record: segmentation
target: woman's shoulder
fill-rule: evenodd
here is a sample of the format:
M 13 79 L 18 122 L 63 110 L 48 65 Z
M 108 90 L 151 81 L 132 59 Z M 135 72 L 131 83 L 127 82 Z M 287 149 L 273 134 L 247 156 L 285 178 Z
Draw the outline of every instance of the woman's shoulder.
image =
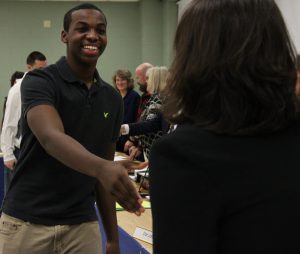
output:
M 128 95 L 132 96 L 130 97 L 140 98 L 140 97 L 139 93 L 132 89 L 128 91 Z
M 204 131 L 201 128 L 194 125 L 187 124 L 181 125 L 180 125 L 173 131 L 161 137 L 156 143 L 157 145 L 165 148 L 169 148 L 173 146 L 176 146 L 177 144 L 188 143 L 196 138 L 198 139 L 200 134 L 201 135 L 206 135 Z
M 160 105 L 162 104 L 161 97 L 157 94 L 152 94 L 150 98 L 146 105 L 148 104 L 148 108 L 150 106 Z

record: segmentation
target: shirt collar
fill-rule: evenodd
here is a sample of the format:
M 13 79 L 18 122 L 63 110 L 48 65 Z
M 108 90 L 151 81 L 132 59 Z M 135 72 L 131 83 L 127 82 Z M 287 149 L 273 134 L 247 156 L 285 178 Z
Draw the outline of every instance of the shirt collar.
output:
M 70 83 L 82 83 L 82 81 L 77 78 L 73 73 L 68 63 L 65 56 L 64 56 L 60 58 L 56 63 L 59 72 L 62 78 L 66 81 Z M 97 70 L 95 70 L 94 79 L 94 83 L 97 84 L 101 85 L 101 79 Z

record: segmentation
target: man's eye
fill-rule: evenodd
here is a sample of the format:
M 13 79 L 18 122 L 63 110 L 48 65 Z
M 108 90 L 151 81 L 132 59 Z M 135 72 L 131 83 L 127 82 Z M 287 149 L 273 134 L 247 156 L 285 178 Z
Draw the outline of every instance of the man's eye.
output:
M 97 29 L 97 32 L 102 35 L 105 35 L 106 33 L 106 29 Z
M 86 32 L 87 30 L 88 29 L 84 27 L 80 27 L 76 29 L 80 32 Z

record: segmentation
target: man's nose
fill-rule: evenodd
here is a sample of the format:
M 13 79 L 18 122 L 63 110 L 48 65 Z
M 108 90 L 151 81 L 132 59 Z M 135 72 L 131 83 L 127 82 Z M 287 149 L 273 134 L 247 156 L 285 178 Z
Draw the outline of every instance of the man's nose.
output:
M 88 33 L 87 34 L 87 38 L 91 40 L 97 40 L 98 39 L 98 35 L 96 31 L 94 30 L 96 29 L 90 29 Z

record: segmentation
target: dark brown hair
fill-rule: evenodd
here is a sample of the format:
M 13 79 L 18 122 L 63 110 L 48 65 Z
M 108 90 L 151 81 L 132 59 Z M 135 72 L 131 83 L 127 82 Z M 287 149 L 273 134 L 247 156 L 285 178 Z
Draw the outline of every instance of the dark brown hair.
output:
M 15 83 L 17 79 L 21 79 L 24 75 L 24 72 L 19 71 L 15 71 L 11 76 L 10 81 L 10 86 L 12 87 Z
M 177 29 L 174 43 L 175 57 L 170 69 L 170 75 L 166 89 L 165 115 L 173 123 L 191 122 L 211 131 L 232 135 L 248 135 L 276 131 L 285 127 L 296 118 L 296 98 L 295 93 L 296 71 L 295 50 L 290 40 L 288 32 L 279 9 L 273 0 L 193 0 L 183 15 Z

